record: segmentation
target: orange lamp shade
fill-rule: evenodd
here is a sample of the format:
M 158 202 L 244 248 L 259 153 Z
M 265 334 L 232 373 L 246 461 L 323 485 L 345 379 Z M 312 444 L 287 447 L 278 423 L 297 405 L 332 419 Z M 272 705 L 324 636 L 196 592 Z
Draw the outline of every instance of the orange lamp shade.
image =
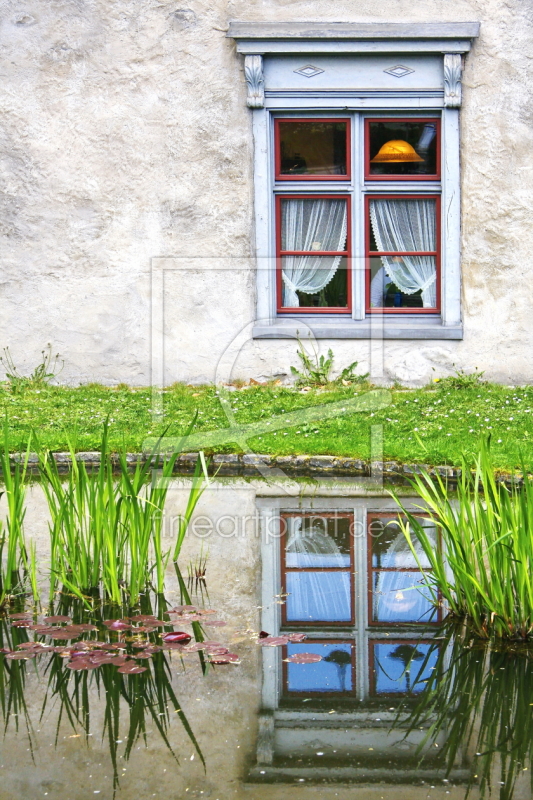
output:
M 391 163 L 414 162 L 421 162 L 425 160 L 418 155 L 412 146 L 407 142 L 403 140 L 391 140 L 382 146 L 376 156 L 372 159 L 370 163 Z

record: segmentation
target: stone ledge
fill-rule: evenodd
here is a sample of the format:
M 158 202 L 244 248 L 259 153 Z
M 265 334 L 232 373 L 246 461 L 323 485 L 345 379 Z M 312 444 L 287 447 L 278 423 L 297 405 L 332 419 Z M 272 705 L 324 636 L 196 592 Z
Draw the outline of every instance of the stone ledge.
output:
M 381 475 L 395 481 L 406 481 L 425 472 L 448 480 L 455 481 L 463 474 L 461 468 L 447 465 L 431 466 L 423 463 L 403 464 L 393 461 L 376 461 L 370 462 L 359 459 L 326 455 L 313 455 L 273 456 L 265 454 L 216 454 L 213 458 L 209 471 L 211 475 L 218 473 L 227 476 L 260 476 L 264 469 L 274 468 L 286 471 L 289 476 L 366 477 Z M 186 475 L 192 473 L 197 462 L 198 452 L 182 453 L 177 460 L 174 471 L 175 475 Z M 92 467 L 98 467 L 100 463 L 100 454 L 97 450 L 76 453 L 76 460 Z M 60 471 L 67 472 L 72 462 L 70 453 L 59 452 L 52 455 Z M 523 476 L 520 472 L 513 475 L 501 473 L 496 479 L 509 485 L 519 486 L 523 484 Z M 148 460 L 149 455 L 145 453 L 127 453 L 126 462 L 133 467 L 139 462 L 143 464 Z M 30 453 L 28 457 L 28 471 L 32 474 L 38 473 L 38 457 L 36 453 Z M 13 454 L 9 457 L 13 464 L 24 463 L 25 454 Z M 118 466 L 119 460 L 118 454 L 112 452 L 111 459 L 113 466 Z

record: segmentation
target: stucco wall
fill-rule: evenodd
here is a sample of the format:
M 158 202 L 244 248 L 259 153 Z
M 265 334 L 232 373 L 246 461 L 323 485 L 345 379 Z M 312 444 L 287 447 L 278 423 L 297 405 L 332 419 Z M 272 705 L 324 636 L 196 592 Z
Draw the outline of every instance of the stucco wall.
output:
M 465 64 L 462 128 L 463 232 L 462 244 L 464 341 L 385 342 L 385 377 L 421 382 L 456 366 L 485 369 L 490 377 L 507 382 L 533 381 L 532 338 L 528 274 L 533 237 L 530 221 L 533 132 L 530 87 L 533 74 L 533 8 L 522 0 L 459 0 L 451 5 L 436 0 L 344 1 L 252 0 L 233 2 L 191 0 L 187 6 L 175 0 L 4 0 L 0 12 L 0 224 L 2 267 L 0 281 L 0 346 L 8 345 L 17 363 L 26 369 L 35 366 L 47 341 L 66 358 L 61 381 L 150 382 L 150 266 L 152 257 L 175 256 L 199 257 L 248 259 L 253 255 L 252 159 L 251 111 L 246 108 L 243 63 L 225 34 L 228 20 L 481 21 L 481 34 Z M 250 270 L 169 273 L 165 286 L 165 380 L 212 381 L 220 355 L 254 316 L 254 279 Z M 263 339 L 243 346 L 233 376 L 258 378 L 287 373 L 295 359 L 295 342 Z M 370 345 L 365 341 L 321 342 L 334 347 L 339 367 L 357 358 L 366 370 Z

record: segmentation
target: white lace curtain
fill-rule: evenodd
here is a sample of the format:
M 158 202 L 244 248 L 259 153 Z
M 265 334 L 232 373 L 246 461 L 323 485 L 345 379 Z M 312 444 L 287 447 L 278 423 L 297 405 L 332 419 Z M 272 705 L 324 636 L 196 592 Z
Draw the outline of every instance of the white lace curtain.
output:
M 307 294 L 315 294 L 323 289 L 333 278 L 339 266 L 342 256 L 319 256 L 319 251 L 340 251 L 345 249 L 347 230 L 347 205 L 345 200 L 317 199 L 287 199 L 282 201 L 282 250 L 310 251 L 308 255 L 284 256 L 282 262 L 283 298 L 283 307 L 299 307 L 298 290 Z
M 370 201 L 370 213 L 372 228 L 378 250 L 403 252 L 416 251 L 436 251 L 436 203 L 434 199 L 378 199 Z M 408 255 L 399 257 L 382 255 L 381 259 L 385 273 L 398 288 L 406 294 L 413 294 L 420 290 L 424 309 L 436 307 L 436 256 L 427 256 Z M 371 285 L 371 303 L 375 302 L 379 293 L 378 286 Z M 383 287 L 383 274 L 380 270 L 375 278 Z

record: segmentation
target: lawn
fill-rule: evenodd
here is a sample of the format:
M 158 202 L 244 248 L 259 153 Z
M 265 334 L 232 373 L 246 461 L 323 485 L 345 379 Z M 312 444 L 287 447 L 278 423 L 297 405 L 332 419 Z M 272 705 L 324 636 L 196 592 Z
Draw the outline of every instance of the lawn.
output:
M 512 388 L 490 384 L 454 389 L 443 383 L 416 390 L 392 388 L 390 405 L 373 413 L 350 413 L 349 409 L 334 418 L 285 426 L 270 422 L 277 430 L 272 433 L 264 432 L 246 441 L 252 452 L 280 455 L 303 454 L 325 454 L 367 459 L 370 455 L 370 430 L 372 425 L 383 425 L 384 460 L 436 464 L 457 464 L 463 451 L 467 456 L 477 451 L 480 436 L 490 434 L 495 465 L 504 468 L 519 466 L 522 455 L 527 465 L 533 463 L 531 444 L 533 440 L 533 387 Z M 98 450 L 104 421 L 109 418 L 111 448 L 139 452 L 145 439 L 163 433 L 174 436 L 184 433 L 197 411 L 195 432 L 219 430 L 229 426 L 219 390 L 213 386 L 194 387 L 176 383 L 162 393 L 162 414 L 154 420 L 152 416 L 152 394 L 150 389 L 124 386 L 109 387 L 93 384 L 73 388 L 43 384 L 40 388 L 28 387 L 14 393 L 9 383 L 0 384 L 0 408 L 8 416 L 12 451 L 21 448 L 33 429 L 41 445 L 59 451 L 67 449 L 69 437 L 78 450 Z M 269 421 L 303 409 L 333 403 L 346 403 L 364 395 L 371 387 L 354 384 L 304 390 L 279 385 L 248 386 L 225 393 L 236 424 L 262 423 L 267 430 Z M 218 452 L 241 452 L 242 444 L 229 441 L 212 449 Z

